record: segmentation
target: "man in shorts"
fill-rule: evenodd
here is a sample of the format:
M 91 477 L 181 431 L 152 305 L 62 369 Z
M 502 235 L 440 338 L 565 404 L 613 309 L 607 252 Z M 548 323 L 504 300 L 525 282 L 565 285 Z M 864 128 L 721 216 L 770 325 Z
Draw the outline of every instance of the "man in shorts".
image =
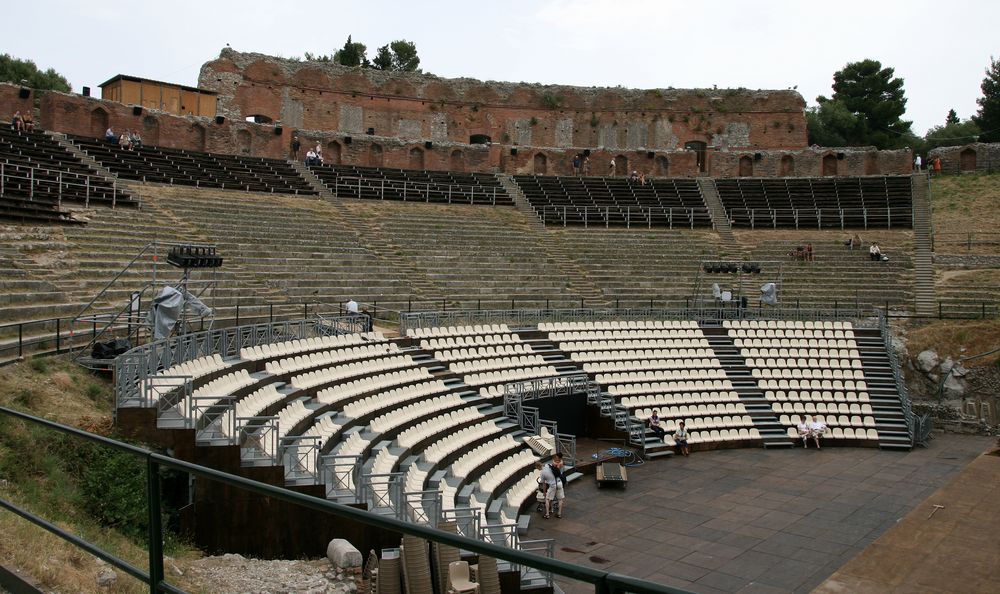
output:
M 547 486 L 546 493 L 544 518 L 548 519 L 550 516 L 554 500 L 558 500 L 558 510 L 556 514 L 556 518 L 561 518 L 565 503 L 565 478 L 563 474 L 563 469 L 564 463 L 561 454 L 557 453 L 553 456 L 553 461 L 544 466 L 541 472 L 541 479 Z

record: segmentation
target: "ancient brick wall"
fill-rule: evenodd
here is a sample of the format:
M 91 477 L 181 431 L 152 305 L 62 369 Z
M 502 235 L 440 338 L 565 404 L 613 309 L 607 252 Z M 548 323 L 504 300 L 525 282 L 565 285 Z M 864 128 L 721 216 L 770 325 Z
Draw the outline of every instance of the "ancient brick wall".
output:
M 985 172 L 993 172 L 1000 171 L 1000 143 L 972 143 L 966 145 L 933 149 L 928 156 L 928 161 L 932 162 L 935 157 L 941 158 L 943 172 L 948 173 L 970 172 L 974 171 Z
M 709 154 L 709 173 L 715 177 L 778 177 L 801 176 L 813 177 L 834 175 L 845 176 L 907 174 L 911 171 L 912 155 L 911 150 L 880 151 L 872 147 L 854 147 L 836 148 L 816 147 L 792 151 L 747 151 L 713 152 Z

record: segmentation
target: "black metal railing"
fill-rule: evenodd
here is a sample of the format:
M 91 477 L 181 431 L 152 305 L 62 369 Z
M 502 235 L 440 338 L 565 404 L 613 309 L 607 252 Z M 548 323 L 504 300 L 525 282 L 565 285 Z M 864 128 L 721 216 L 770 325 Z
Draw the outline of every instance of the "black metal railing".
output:
M 148 568 L 144 570 L 5 499 L 0 498 L 1 507 L 96 556 L 147 585 L 151 593 L 165 592 L 184 594 L 182 590 L 168 583 L 164 572 L 163 523 L 161 508 L 161 469 L 169 469 L 187 473 L 201 479 L 218 482 L 243 490 L 376 528 L 413 536 L 482 555 L 486 555 L 515 564 L 592 585 L 596 594 L 686 594 L 684 590 L 546 557 L 435 529 L 296 492 L 166 456 L 138 447 L 0 406 L 0 414 L 75 438 L 85 440 L 132 455 L 145 461 L 147 479 L 146 485 Z

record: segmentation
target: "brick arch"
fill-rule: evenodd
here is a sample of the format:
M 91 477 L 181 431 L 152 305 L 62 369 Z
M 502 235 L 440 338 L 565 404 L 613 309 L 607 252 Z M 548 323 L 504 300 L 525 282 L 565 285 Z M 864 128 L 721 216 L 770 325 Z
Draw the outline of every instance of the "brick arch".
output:
M 959 153 L 959 159 L 960 171 L 975 171 L 977 168 L 977 155 L 976 150 L 971 147 L 967 147 Z
M 533 173 L 537 175 L 545 175 L 547 172 L 547 156 L 543 153 L 539 152 L 534 155 L 532 165 L 533 163 Z
M 789 177 L 795 175 L 795 162 L 792 156 L 787 154 L 781 157 L 779 165 L 779 175 L 782 177 Z
M 381 145 L 373 143 L 369 148 L 369 154 L 368 165 L 372 167 L 382 167 L 384 160 L 384 152 Z
M 342 148 L 339 142 L 335 141 L 332 141 L 327 144 L 327 151 L 324 157 L 324 161 L 326 164 L 339 165 L 342 161 Z
M 143 143 L 156 145 L 159 144 L 159 122 L 157 118 L 150 115 L 148 115 L 142 118 L 142 127 L 141 132 Z
M 880 172 L 877 153 L 871 152 L 866 154 L 864 164 L 864 175 L 878 175 Z
M 658 155 L 654 161 L 654 165 L 655 175 L 659 177 L 669 177 L 669 161 L 667 157 L 662 155 Z
M 425 155 L 423 149 L 416 147 L 411 147 L 408 152 L 408 167 L 411 169 L 421 170 L 425 168 Z
M 836 176 L 838 173 L 838 164 L 836 155 L 829 153 L 822 157 L 822 167 L 821 174 L 824 176 Z
M 105 133 L 109 126 L 109 114 L 103 107 L 98 107 L 91 111 L 90 118 L 90 134 L 96 138 L 104 138 Z
M 457 172 L 465 172 L 465 157 L 463 151 L 456 149 L 451 152 L 449 160 L 449 170 Z
M 743 177 L 749 177 L 753 176 L 753 157 L 746 155 L 740 157 L 738 164 L 738 176 Z
M 241 129 L 236 132 L 236 146 L 237 154 L 246 155 L 250 155 L 252 151 L 252 135 L 247 129 Z
M 631 172 L 629 169 L 629 160 L 627 156 L 623 154 L 619 154 L 614 157 L 616 168 L 616 172 L 620 172 L 623 176 L 628 176 Z
M 192 126 L 192 130 L 194 134 L 196 150 L 204 152 L 207 147 L 207 129 L 202 125 L 197 123 Z

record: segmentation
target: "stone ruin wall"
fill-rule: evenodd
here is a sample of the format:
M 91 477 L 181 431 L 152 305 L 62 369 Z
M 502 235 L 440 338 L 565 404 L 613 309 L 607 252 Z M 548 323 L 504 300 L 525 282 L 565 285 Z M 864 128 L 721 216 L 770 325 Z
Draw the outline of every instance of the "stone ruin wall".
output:
M 933 162 L 934 157 L 940 157 L 942 164 L 942 172 L 947 173 L 988 172 L 1000 171 L 1000 143 L 972 143 L 960 146 L 944 147 L 931 150 L 928 155 L 928 163 Z

